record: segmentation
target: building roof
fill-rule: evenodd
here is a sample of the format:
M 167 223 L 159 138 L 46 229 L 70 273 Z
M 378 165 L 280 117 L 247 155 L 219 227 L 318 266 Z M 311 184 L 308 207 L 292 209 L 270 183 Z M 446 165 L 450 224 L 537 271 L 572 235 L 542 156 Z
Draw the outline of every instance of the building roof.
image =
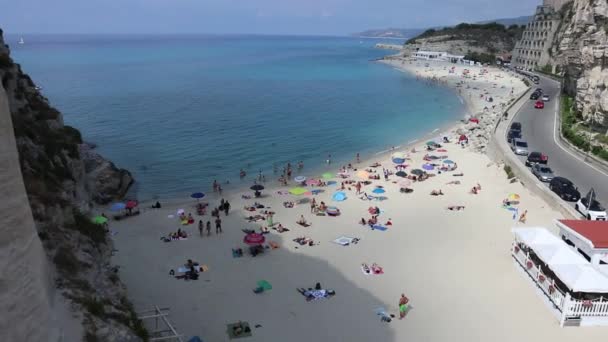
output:
M 608 221 L 572 220 L 558 220 L 558 227 L 569 230 L 586 240 L 595 248 L 608 248 Z

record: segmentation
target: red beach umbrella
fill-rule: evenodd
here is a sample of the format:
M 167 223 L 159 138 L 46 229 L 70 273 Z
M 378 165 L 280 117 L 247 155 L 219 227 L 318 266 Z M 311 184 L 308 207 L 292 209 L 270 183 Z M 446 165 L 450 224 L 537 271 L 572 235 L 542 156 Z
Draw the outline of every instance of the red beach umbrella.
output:
M 125 208 L 127 209 L 131 209 L 135 208 L 138 204 L 139 203 L 135 200 L 130 200 L 126 202 L 126 204 Z
M 467 140 L 467 139 L 466 135 L 462 134 L 461 136 L 460 134 L 459 141 L 462 141 Z
M 265 238 L 262 234 L 256 233 L 251 233 L 249 234 L 248 234 L 244 237 L 243 242 L 247 244 L 252 246 L 256 245 L 260 245 L 264 243 L 265 242 Z

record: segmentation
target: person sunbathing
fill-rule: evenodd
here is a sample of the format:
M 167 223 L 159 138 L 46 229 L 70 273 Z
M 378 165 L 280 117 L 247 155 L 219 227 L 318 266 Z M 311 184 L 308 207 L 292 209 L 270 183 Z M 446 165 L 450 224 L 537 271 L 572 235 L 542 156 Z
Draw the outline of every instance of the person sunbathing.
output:
M 390 226 L 392 225 L 392 222 L 390 218 L 389 218 L 385 225 Z
M 283 203 L 284 207 L 287 208 L 292 208 L 294 207 L 294 203 L 289 201 L 287 201 Z
M 367 223 L 365 219 L 363 218 L 361 218 L 360 224 L 362 225 L 366 225 Z
M 433 191 L 429 194 L 433 196 L 444 195 L 441 189 L 437 190 L 431 190 Z
M 287 229 L 279 223 L 276 229 L 278 232 L 282 233 L 286 231 L 290 231 Z
M 299 224 L 303 226 L 308 226 L 308 224 L 306 220 L 302 214 L 300 218 L 297 222 Z
M 447 185 L 451 184 L 458 185 L 462 183 L 458 180 L 454 180 L 456 181 L 451 181 L 445 184 L 449 184 Z
M 375 274 L 382 274 L 383 272 L 383 268 L 378 265 L 377 263 L 373 263 L 371 267 L 372 272 Z
M 456 211 L 460 211 L 465 209 L 465 206 L 458 205 L 454 205 L 452 206 L 448 206 L 447 209 L 449 210 Z
M 475 186 L 471 189 L 471 193 L 474 194 L 478 194 L 478 190 L 476 186 Z
M 269 233 L 269 231 L 268 227 L 264 226 L 263 226 L 260 228 L 261 234 L 265 234 Z
M 363 272 L 367 274 L 371 274 L 371 272 L 372 272 L 370 268 L 366 263 L 362 263 L 362 268 Z

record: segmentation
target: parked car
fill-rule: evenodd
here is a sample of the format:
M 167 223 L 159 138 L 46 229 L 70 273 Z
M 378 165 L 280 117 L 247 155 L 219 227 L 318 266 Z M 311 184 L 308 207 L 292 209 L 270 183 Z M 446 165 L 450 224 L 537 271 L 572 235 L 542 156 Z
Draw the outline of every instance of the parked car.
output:
M 580 199 L 580 193 L 571 181 L 565 178 L 561 177 L 554 177 L 550 182 L 549 186 L 550 190 L 557 194 L 561 198 L 567 201 L 571 201 L 575 202 Z
M 512 151 L 517 155 L 522 155 L 527 156 L 528 154 L 528 145 L 526 141 L 519 139 L 514 138 L 516 139 L 512 139 L 511 146 Z
M 587 193 L 587 195 L 579 199 L 579 201 L 575 204 L 575 208 L 589 220 L 599 220 L 606 221 L 607 219 L 606 209 L 595 199 L 595 192 L 593 188 Z
M 539 93 L 535 92 L 534 92 L 530 95 L 530 99 L 533 100 L 538 100 L 541 95 Z
M 510 130 L 508 133 L 507 138 L 507 140 L 510 144 L 512 141 L 512 139 L 521 139 L 522 137 L 521 131 L 515 130 Z
M 522 128 L 522 124 L 519 122 L 512 122 L 511 127 L 510 125 L 510 130 L 514 131 L 518 131 L 521 132 Z
M 554 177 L 553 171 L 548 166 L 541 164 L 534 164 L 531 169 L 534 176 L 535 175 L 540 181 L 545 182 L 550 182 Z
M 542 97 L 542 101 L 545 102 L 551 101 L 550 100 L 550 99 L 548 95 L 543 95 Z
M 537 102 L 536 100 L 534 107 L 537 109 L 543 109 L 544 107 L 544 102 L 540 100 L 538 100 Z
M 543 164 L 547 164 L 548 160 L 548 156 L 540 152 L 531 152 L 528 156 L 527 160 L 525 161 L 525 165 L 527 166 L 531 166 L 538 163 Z
M 535 91 L 537 93 L 542 94 L 543 92 L 542 88 L 536 88 Z

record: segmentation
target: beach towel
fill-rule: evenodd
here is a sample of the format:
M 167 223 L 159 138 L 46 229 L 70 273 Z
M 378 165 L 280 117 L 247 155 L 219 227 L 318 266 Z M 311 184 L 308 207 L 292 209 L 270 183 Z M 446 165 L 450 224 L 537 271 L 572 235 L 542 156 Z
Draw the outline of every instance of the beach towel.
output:
M 297 224 L 302 226 L 304 227 L 308 227 L 312 225 L 308 223 L 306 223 L 296 222 L 298 223 Z
M 379 225 L 375 225 L 370 228 L 373 230 L 386 231 L 388 228 L 385 226 Z
M 247 337 L 253 336 L 252 335 L 251 329 L 248 322 L 236 322 L 238 323 L 227 324 L 227 333 L 229 337 L 229 339 L 233 339 Z M 235 334 L 235 328 L 238 328 L 236 327 L 241 327 L 242 331 L 239 335 Z
M 360 240 L 357 238 L 349 237 L 345 236 L 341 236 L 331 241 L 333 242 L 340 245 L 345 246 L 347 246 L 351 244 L 355 244 Z
M 209 271 L 209 267 L 206 265 L 197 265 L 194 267 L 196 271 L 201 272 L 205 272 Z M 185 273 L 189 271 L 189 268 L 184 266 L 180 266 L 177 270 L 177 273 Z

